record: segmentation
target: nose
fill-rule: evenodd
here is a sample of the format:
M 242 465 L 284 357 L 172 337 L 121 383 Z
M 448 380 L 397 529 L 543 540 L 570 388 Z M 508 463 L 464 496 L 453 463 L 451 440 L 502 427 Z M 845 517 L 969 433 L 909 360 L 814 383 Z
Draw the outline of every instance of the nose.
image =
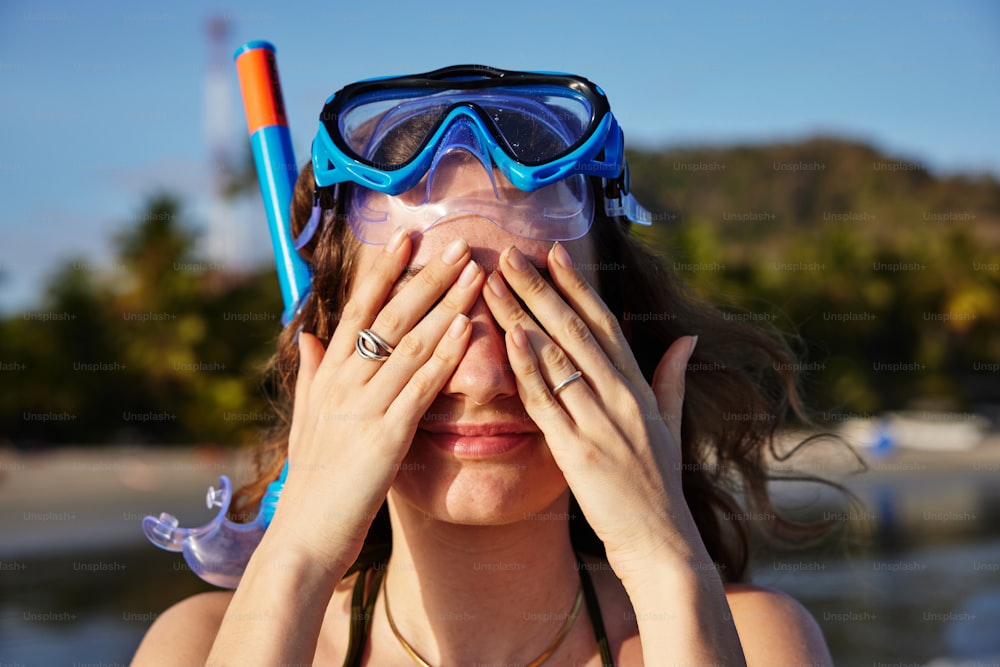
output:
M 517 395 L 516 383 L 507 356 L 503 330 L 498 326 L 481 295 L 468 314 L 472 328 L 471 338 L 465 353 L 453 374 L 440 393 L 451 397 L 473 401 L 478 406 Z

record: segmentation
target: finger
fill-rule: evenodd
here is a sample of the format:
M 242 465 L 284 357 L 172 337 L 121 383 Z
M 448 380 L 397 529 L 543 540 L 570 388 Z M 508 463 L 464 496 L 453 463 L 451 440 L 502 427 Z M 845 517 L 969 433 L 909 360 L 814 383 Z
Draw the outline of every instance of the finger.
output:
M 302 332 L 298 336 L 299 358 L 299 364 L 296 382 L 296 399 L 301 394 L 307 393 L 325 353 L 325 349 L 322 342 L 313 334 Z
M 322 342 L 314 335 L 304 332 L 300 332 L 298 341 L 299 353 L 299 364 L 297 374 L 293 407 L 293 414 L 297 417 L 304 414 L 307 399 L 325 352 Z M 303 421 L 300 417 L 292 421 L 292 430 L 296 431 L 299 424 Z
M 369 385 L 381 402 L 376 406 L 385 409 L 410 381 L 412 377 L 435 352 L 440 343 L 456 320 L 457 316 L 466 314 L 480 296 L 484 279 L 483 273 L 476 263 L 470 260 L 457 281 L 436 306 L 408 332 L 403 336 L 388 359 L 375 365 L 376 372 Z
M 693 353 L 698 340 L 698 336 L 686 336 L 678 339 L 668 348 L 655 369 L 651 386 L 656 397 L 659 412 L 671 433 L 676 443 L 680 443 L 682 409 L 685 393 L 685 376 L 687 365 Z
M 405 429 L 404 435 L 412 437 L 421 418 L 427 411 L 457 367 L 465 352 L 470 338 L 472 329 L 468 316 L 463 313 L 458 313 L 449 325 L 445 334 L 435 346 L 432 354 L 414 371 L 409 375 L 405 385 L 385 411 L 386 423 L 399 424 Z
M 506 335 L 508 358 L 518 386 L 519 395 L 529 415 L 549 439 L 550 449 L 562 442 L 576 442 L 578 433 L 608 433 L 612 426 L 608 421 L 607 402 L 602 399 L 591 378 L 577 368 L 561 348 L 536 326 L 530 330 L 516 324 Z M 574 440 L 565 440 L 571 432 Z
M 608 308 L 593 286 L 575 267 L 569 254 L 560 243 L 555 243 L 548 254 L 547 262 L 553 281 L 564 299 L 583 321 L 613 366 L 634 386 L 643 386 L 645 382 L 642 372 L 615 316 Z
M 476 263 L 470 260 L 471 252 L 467 243 L 460 238 L 454 240 L 440 255 L 413 274 L 390 300 L 380 310 L 369 328 L 394 348 L 399 346 L 403 339 L 428 313 L 432 306 L 448 291 L 446 307 L 450 311 L 437 330 L 442 333 L 457 312 L 461 312 L 471 305 L 470 297 L 478 293 L 474 286 L 481 271 Z M 358 357 L 353 369 L 359 378 L 369 379 L 379 370 L 379 366 Z M 410 357 L 419 358 L 426 341 L 418 337 L 409 339 L 407 343 L 412 348 Z M 432 343 L 436 343 L 439 334 Z
M 514 374 L 519 396 L 530 418 L 535 422 L 545 435 L 551 447 L 562 441 L 575 442 L 575 438 L 571 439 L 566 436 L 577 428 L 572 418 L 552 393 L 550 389 L 550 381 L 540 366 L 527 332 L 521 325 L 515 325 L 506 332 L 505 339 L 508 357 Z M 565 387 L 562 391 L 567 392 L 571 389 L 579 389 L 574 384 L 585 384 L 582 379 Z
M 552 388 L 578 370 L 584 372 L 520 305 L 506 286 L 501 275 L 495 272 L 487 280 L 488 287 L 482 293 L 496 320 L 506 332 L 519 331 L 518 340 L 526 339 L 532 348 L 532 363 L 525 365 L 525 372 L 532 372 L 537 369 L 546 385 Z
M 412 243 L 406 231 L 402 228 L 398 228 L 383 249 L 364 270 L 356 270 L 355 280 L 349 297 L 342 309 L 339 322 L 328 345 L 328 364 L 340 364 L 354 353 L 354 345 L 359 330 L 369 327 L 384 304 L 397 280 L 405 267 L 411 251 Z
M 616 392 L 620 388 L 621 378 L 590 331 L 588 325 L 522 255 L 516 248 L 512 247 L 502 254 L 500 265 L 503 277 L 490 277 L 487 302 L 501 326 L 505 328 L 520 323 L 528 332 L 539 328 L 510 292 L 503 289 L 504 279 L 520 297 L 531 314 L 572 361 L 572 365 L 586 374 L 593 382 L 597 392 L 603 399 L 610 399 L 603 392 Z
M 508 357 L 516 379 L 520 373 L 538 375 L 538 381 L 533 381 L 530 386 L 534 391 L 532 398 L 545 407 L 550 401 L 563 405 L 570 416 L 586 420 L 593 414 L 596 397 L 585 376 L 558 344 L 553 341 L 533 320 L 527 328 L 516 322 L 508 331 L 510 340 L 518 344 L 512 351 L 508 343 Z M 548 401 L 539 389 L 544 388 Z M 524 356 L 523 350 L 527 350 L 531 356 Z M 515 358 L 523 362 L 515 366 Z M 509 355 L 514 351 L 515 357 Z

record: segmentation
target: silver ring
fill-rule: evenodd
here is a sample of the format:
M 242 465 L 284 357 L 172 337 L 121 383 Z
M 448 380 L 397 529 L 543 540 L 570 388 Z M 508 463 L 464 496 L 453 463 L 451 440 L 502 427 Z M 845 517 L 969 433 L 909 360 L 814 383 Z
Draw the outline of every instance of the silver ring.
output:
M 358 337 L 356 341 L 356 350 L 359 356 L 367 360 L 383 361 L 388 359 L 394 348 L 378 335 L 369 329 L 363 329 L 358 332 Z
M 553 396 L 557 395 L 560 391 L 567 387 L 568 385 L 582 377 L 582 372 L 578 370 L 556 385 L 550 390 Z

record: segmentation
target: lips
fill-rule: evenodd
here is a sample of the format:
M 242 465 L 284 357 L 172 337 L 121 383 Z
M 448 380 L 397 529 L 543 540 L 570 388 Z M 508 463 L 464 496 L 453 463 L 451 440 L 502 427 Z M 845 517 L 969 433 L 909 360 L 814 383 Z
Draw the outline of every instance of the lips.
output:
M 472 459 L 499 456 L 509 453 L 527 444 L 539 431 L 523 423 L 511 423 L 466 423 L 432 424 L 420 429 L 427 440 L 437 448 L 453 455 L 458 458 Z
M 474 423 L 468 422 L 466 423 L 428 423 L 421 425 L 420 429 L 432 433 L 447 433 L 468 436 L 490 436 L 506 434 L 524 434 L 537 432 L 533 425 L 522 422 L 492 422 Z

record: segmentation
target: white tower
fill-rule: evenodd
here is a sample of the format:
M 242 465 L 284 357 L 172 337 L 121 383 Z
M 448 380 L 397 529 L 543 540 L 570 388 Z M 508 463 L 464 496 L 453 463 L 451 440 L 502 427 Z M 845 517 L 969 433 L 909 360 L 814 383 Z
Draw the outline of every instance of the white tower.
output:
M 209 149 L 208 163 L 209 177 L 207 184 L 209 188 L 208 226 L 204 245 L 206 258 L 214 265 L 218 265 L 227 272 L 240 272 L 248 268 L 247 251 L 248 240 L 246 232 L 238 222 L 231 197 L 227 197 L 225 189 L 235 163 L 230 151 L 234 137 L 234 124 L 238 121 L 233 112 L 234 72 L 228 42 L 229 25 L 224 17 L 212 17 L 207 22 L 210 58 L 206 72 L 204 95 L 204 130 L 206 143 Z

